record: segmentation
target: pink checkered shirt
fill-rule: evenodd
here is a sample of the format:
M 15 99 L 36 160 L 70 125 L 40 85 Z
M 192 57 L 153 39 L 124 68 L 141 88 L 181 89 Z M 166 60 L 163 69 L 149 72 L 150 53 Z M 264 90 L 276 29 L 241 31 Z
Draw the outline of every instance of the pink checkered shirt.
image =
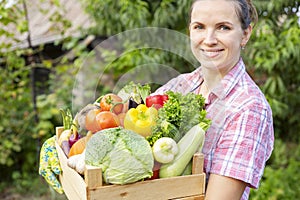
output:
M 204 169 L 208 178 L 210 173 L 226 176 L 241 180 L 249 184 L 241 199 L 244 200 L 248 199 L 251 187 L 258 188 L 260 180 L 262 176 L 266 162 L 269 158 L 273 149 L 274 137 L 272 113 L 271 109 L 262 92 L 246 72 L 242 58 L 236 66 L 224 77 L 219 85 L 213 89 L 206 100 L 207 117 L 212 120 L 211 126 L 207 131 L 203 150 L 204 158 Z M 190 92 L 199 93 L 203 79 L 201 73 L 201 66 L 190 73 L 182 74 L 167 83 L 158 89 L 155 93 L 163 93 L 169 90 L 184 93 Z

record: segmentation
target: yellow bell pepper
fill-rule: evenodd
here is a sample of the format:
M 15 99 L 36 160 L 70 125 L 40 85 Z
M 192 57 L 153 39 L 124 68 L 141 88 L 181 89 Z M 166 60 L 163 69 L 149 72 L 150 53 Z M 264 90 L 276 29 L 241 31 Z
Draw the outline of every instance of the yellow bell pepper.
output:
M 132 108 L 128 110 L 125 116 L 124 121 L 124 128 L 127 129 L 131 130 L 145 137 L 149 136 L 151 133 L 151 127 L 155 125 L 155 118 L 157 117 L 158 113 L 157 109 L 153 107 L 149 107 L 149 108 L 144 104 L 139 104 L 136 108 Z

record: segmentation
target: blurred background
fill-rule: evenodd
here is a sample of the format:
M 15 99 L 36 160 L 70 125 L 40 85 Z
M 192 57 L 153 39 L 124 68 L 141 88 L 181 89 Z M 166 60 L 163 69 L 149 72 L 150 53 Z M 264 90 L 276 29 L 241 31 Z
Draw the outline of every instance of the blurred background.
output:
M 39 151 L 43 142 L 55 134 L 55 127 L 63 125 L 59 109 L 72 108 L 74 91 L 75 77 L 83 66 L 92 70 L 97 66 L 86 66 L 86 60 L 94 48 L 109 37 L 127 30 L 146 27 L 158 27 L 170 29 L 188 35 L 189 15 L 191 0 L 56 0 L 0 0 L 0 161 L 0 199 L 66 199 L 65 195 L 59 195 L 52 190 L 38 174 Z M 300 188 L 297 183 L 300 178 L 300 149 L 299 145 L 300 135 L 300 61 L 300 2 L 296 0 L 274 0 L 264 1 L 253 1 L 258 10 L 259 21 L 255 28 L 251 39 L 243 53 L 243 57 L 248 71 L 267 97 L 273 111 L 275 134 L 276 138 L 275 147 L 271 158 L 267 164 L 262 182 L 259 190 L 251 191 L 250 199 L 254 200 L 279 199 L 298 199 L 300 195 Z M 190 62 L 178 55 L 159 49 L 147 48 L 125 51 L 135 45 L 131 42 L 123 42 L 120 47 L 127 53 L 116 56 L 118 52 L 110 51 L 110 44 L 103 53 L 103 59 L 108 59 L 110 64 L 103 72 L 101 81 L 83 77 L 82 81 L 92 85 L 97 85 L 97 94 L 101 95 L 113 90 L 121 76 L 135 67 L 151 63 L 158 63 L 168 66 L 172 66 L 180 73 L 191 71 L 194 67 Z

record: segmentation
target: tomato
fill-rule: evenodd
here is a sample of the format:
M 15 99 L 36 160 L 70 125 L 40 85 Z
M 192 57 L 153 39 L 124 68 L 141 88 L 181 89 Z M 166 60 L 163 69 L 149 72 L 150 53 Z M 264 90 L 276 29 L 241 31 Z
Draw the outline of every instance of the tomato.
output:
M 123 101 L 121 97 L 115 94 L 111 93 L 104 95 L 101 99 L 99 103 L 102 110 L 103 111 L 111 111 L 117 114 L 121 113 L 123 110 L 123 106 L 124 106 L 122 102 L 124 102 Z
M 85 118 L 85 126 L 87 130 L 92 132 L 94 133 L 100 130 L 100 127 L 96 121 L 96 118 L 97 114 L 101 112 L 101 110 L 99 109 L 94 109 L 90 110 L 87 114 Z
M 153 96 L 148 96 L 146 99 L 146 106 L 149 107 L 154 107 L 158 109 L 162 107 L 163 107 L 164 103 L 168 100 L 168 95 L 151 95 Z
M 120 121 L 118 117 L 115 113 L 108 111 L 102 111 L 96 115 L 96 121 L 101 130 L 103 129 L 116 127 L 120 126 Z

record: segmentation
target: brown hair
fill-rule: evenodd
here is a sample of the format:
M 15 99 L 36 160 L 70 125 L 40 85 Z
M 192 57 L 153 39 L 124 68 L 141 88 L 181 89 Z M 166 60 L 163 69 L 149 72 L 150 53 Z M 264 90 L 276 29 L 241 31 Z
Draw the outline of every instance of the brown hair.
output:
M 236 9 L 236 13 L 239 18 L 241 23 L 242 29 L 246 29 L 252 22 L 254 27 L 258 20 L 258 15 L 255 7 L 252 2 L 252 0 L 231 0 L 237 3 Z M 195 2 L 199 1 L 201 0 L 194 0 L 192 5 L 190 13 L 192 12 L 193 6 Z

